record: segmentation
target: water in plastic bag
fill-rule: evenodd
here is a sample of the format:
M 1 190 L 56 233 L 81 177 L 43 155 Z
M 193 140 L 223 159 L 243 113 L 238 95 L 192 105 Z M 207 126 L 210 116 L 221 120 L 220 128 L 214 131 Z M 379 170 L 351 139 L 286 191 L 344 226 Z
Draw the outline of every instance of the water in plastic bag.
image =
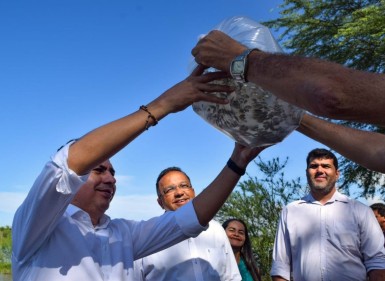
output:
M 203 102 L 198 102 L 193 104 L 193 109 L 197 114 L 214 127 L 234 140 L 240 143 L 250 147 L 264 146 L 277 143 L 281 141 L 293 131 L 297 128 L 304 113 L 302 109 L 289 104 L 277 98 L 271 93 L 252 83 L 242 83 L 234 81 L 234 79 L 225 79 L 216 81 L 216 83 L 222 83 L 232 86 L 237 90 L 229 94 L 223 93 L 214 93 L 218 96 L 227 95 L 229 103 L 225 105 Z M 277 52 L 282 52 L 282 50 L 272 35 L 268 28 L 246 17 L 232 17 L 219 24 L 215 29 L 225 33 L 242 44 L 250 48 L 257 48 L 263 51 L 272 53 Z

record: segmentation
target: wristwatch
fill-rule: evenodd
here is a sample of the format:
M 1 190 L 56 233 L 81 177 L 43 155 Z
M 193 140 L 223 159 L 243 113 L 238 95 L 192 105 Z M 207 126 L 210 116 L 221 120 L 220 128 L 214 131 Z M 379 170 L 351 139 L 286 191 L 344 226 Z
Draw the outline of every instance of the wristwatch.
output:
M 230 66 L 230 73 L 231 75 L 236 81 L 241 82 L 248 82 L 246 78 L 248 62 L 248 56 L 252 51 L 257 50 L 259 50 L 255 48 L 253 49 L 248 49 L 233 59 Z

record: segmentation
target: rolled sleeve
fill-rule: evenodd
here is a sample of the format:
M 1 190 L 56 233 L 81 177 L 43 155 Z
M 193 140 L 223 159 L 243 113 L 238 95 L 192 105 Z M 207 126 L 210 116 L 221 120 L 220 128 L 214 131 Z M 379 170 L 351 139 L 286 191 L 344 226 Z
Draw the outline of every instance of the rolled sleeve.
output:
M 282 262 L 278 261 L 274 261 L 272 265 L 272 268 L 270 274 L 272 276 L 280 276 L 285 279 L 288 280 L 290 280 L 290 266 Z
M 207 230 L 208 226 L 201 226 L 198 220 L 192 201 L 190 201 L 175 212 L 175 218 L 177 223 L 180 227 L 185 235 L 189 237 L 195 237 L 199 235 L 202 231 Z
M 355 216 L 361 216 L 360 220 L 363 225 L 360 238 L 362 242 L 361 247 L 361 251 L 363 255 L 364 262 L 367 273 L 368 272 L 375 269 L 385 269 L 385 258 L 384 237 L 382 231 L 371 209 L 364 207 L 360 204 L 356 204 L 355 210 L 359 210 Z
M 56 154 L 51 157 L 52 162 L 59 168 L 57 177 L 59 177 L 59 180 L 56 186 L 56 191 L 63 194 L 67 194 L 76 193 L 79 188 L 87 181 L 89 174 L 81 176 L 79 176 L 73 171 L 68 167 L 68 155 L 69 147 L 75 142 L 70 142 L 61 148 Z
M 52 232 L 76 193 L 88 178 L 88 175 L 84 176 L 79 176 L 68 168 L 67 161 L 69 144 L 62 148 L 56 153 L 51 158 L 35 181 L 27 196 L 16 212 L 13 220 L 12 229 L 12 234 L 14 239 L 13 246 L 13 257 L 14 261 L 24 261 L 29 259 L 45 241 L 51 232 Z

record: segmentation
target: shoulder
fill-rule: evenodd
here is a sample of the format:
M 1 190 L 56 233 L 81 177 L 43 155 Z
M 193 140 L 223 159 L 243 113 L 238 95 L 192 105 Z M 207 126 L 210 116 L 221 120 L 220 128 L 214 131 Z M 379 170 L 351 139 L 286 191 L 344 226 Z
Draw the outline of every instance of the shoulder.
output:
M 223 229 L 222 225 L 217 221 L 215 220 L 211 220 L 209 223 L 209 228 L 213 227 L 214 228 L 219 228 Z
M 361 217 L 364 219 L 366 219 L 369 214 L 373 216 L 373 212 L 371 208 L 367 205 L 357 200 L 349 198 L 348 204 L 349 204 L 351 210 L 357 217 Z
M 347 203 L 347 207 L 348 205 L 353 211 L 364 212 L 368 212 L 368 211 L 372 212 L 371 208 L 367 205 L 355 199 L 353 199 L 344 194 L 341 193 L 337 191 L 335 196 L 336 200 L 342 202 Z
M 135 232 L 136 233 L 140 233 L 146 229 L 146 221 L 140 221 L 130 220 L 122 218 L 113 218 L 115 219 L 111 219 L 108 225 L 108 229 L 109 228 L 116 234 L 114 235 L 118 234 L 122 236 L 133 236 Z
M 220 223 L 216 221 L 212 220 L 211 222 L 210 220 L 207 230 L 203 231 L 195 238 L 193 238 L 197 240 L 195 241 L 200 241 L 204 240 L 209 241 L 215 241 L 215 244 L 222 243 L 224 242 L 222 241 L 228 241 L 228 238 L 225 231 Z
M 306 204 L 306 200 L 302 199 L 298 199 L 300 200 L 296 200 L 289 203 L 281 209 L 283 213 L 292 210 L 299 208 L 301 208 L 304 204 L 305 202 Z
M 206 233 L 213 235 L 217 234 L 221 234 L 224 233 L 225 235 L 225 231 L 220 223 L 214 220 L 212 220 L 211 222 L 210 220 L 207 230 L 202 232 L 201 234 Z

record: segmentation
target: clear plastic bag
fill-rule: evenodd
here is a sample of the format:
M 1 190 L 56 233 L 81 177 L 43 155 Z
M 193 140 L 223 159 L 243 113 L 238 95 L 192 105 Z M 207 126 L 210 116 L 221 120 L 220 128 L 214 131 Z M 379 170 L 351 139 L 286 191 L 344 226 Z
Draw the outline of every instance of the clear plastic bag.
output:
M 230 94 L 222 93 L 214 93 L 218 96 L 228 95 L 229 104 L 223 105 L 205 102 L 198 102 L 193 104 L 193 109 L 197 114 L 214 127 L 234 140 L 249 147 L 265 146 L 277 143 L 281 141 L 298 127 L 304 112 L 303 110 L 285 102 L 277 98 L 271 93 L 252 83 L 240 83 L 233 80 L 235 79 L 226 79 L 215 82 L 233 86 L 236 90 Z M 219 24 L 215 29 L 225 33 L 242 44 L 250 48 L 257 48 L 263 51 L 272 53 L 283 51 L 276 41 L 268 28 L 246 17 L 232 17 Z M 209 71 L 216 71 L 212 69 Z

